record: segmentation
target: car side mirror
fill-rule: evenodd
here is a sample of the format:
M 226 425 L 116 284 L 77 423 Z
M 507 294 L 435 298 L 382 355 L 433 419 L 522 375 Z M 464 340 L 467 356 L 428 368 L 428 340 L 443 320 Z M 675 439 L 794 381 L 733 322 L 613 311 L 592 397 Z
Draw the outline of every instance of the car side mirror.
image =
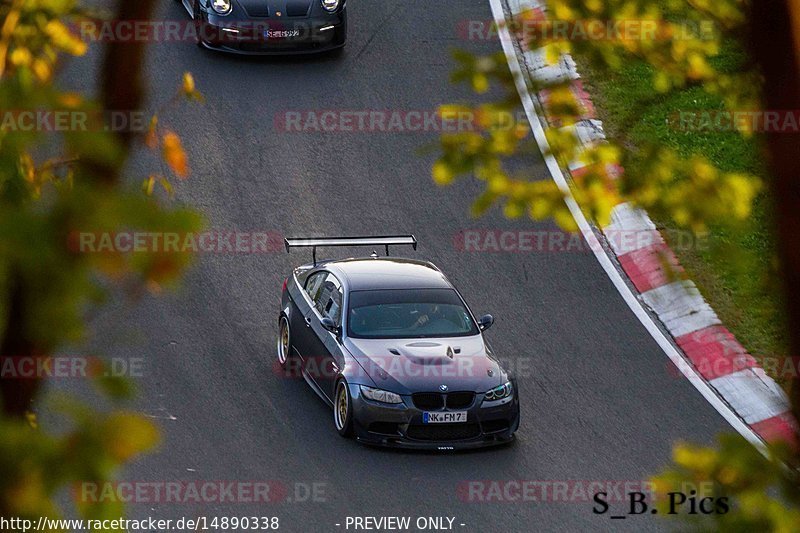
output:
M 323 328 L 335 334 L 339 335 L 339 329 L 333 320 L 329 317 L 326 316 L 321 319 L 320 323 Z
M 492 326 L 494 322 L 494 317 L 490 314 L 486 314 L 479 319 L 478 324 L 481 331 L 484 331 L 488 329 Z

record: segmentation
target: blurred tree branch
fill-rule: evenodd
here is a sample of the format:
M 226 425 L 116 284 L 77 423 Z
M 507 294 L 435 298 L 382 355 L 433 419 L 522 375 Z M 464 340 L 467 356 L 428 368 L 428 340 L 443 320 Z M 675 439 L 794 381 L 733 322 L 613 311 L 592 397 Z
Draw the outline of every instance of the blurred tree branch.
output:
M 100 79 L 101 83 L 100 91 L 102 107 L 106 110 L 128 112 L 138 110 L 142 105 L 145 92 L 144 69 L 147 43 L 141 39 L 130 43 L 113 41 L 106 46 Z M 119 0 L 115 19 L 120 21 L 151 20 L 156 3 L 155 0 L 139 0 L 133 1 Z M 115 184 L 119 176 L 120 166 L 96 160 L 83 160 L 82 164 L 87 172 L 100 182 L 110 185 Z M 125 154 L 129 150 L 135 132 L 129 129 L 116 132 L 117 139 Z
M 749 11 L 751 48 L 764 76 L 764 108 L 771 110 L 800 110 L 800 10 L 800 3 L 790 0 L 769 0 L 751 3 Z M 791 348 L 793 356 L 800 354 L 800 171 L 798 167 L 798 155 L 800 151 L 800 133 L 784 131 L 770 131 L 766 133 L 767 147 L 767 158 L 772 177 L 770 181 L 776 210 L 776 229 L 780 243 L 779 250 L 785 290 Z M 790 394 L 795 417 L 800 421 L 800 375 L 794 375 Z
M 133 111 L 141 107 L 144 93 L 143 82 L 143 67 L 147 43 L 140 39 L 130 43 L 114 41 L 107 44 L 101 74 L 102 85 L 101 90 L 103 109 Z M 18 269 L 12 269 L 7 280 L 6 324 L 1 328 L 0 354 L 17 357 L 39 357 L 48 355 L 54 347 L 38 345 L 31 337 L 27 321 L 30 314 L 26 308 L 28 304 L 26 295 L 34 292 L 26 289 L 27 280 Z M 0 379 L 0 395 L 3 400 L 2 408 L 4 413 L 13 417 L 22 418 L 28 409 L 39 387 L 39 378 L 27 380 Z M 110 187 L 118 182 L 121 165 L 120 161 L 83 157 L 78 161 L 79 172 L 91 177 Z M 138 0 L 134 2 L 119 0 L 117 9 L 116 20 L 146 20 L 151 19 L 156 0 Z M 113 133 L 125 154 L 129 150 L 133 134 L 130 129 Z
M 112 235 L 121 231 L 196 232 L 201 226 L 200 217 L 191 210 L 165 206 L 136 188 L 131 189 L 122 172 L 136 137 L 141 135 L 142 147 L 160 155 L 177 178 L 186 179 L 190 170 L 178 134 L 158 129 L 157 115 L 152 117 L 149 132 L 106 127 L 104 111 L 132 113 L 144 106 L 146 40 L 106 42 L 100 73 L 100 101 L 59 90 L 54 75 L 63 55 L 81 56 L 88 46 L 69 26 L 88 14 L 75 0 L 44 2 L 37 0 L 5 0 L 0 2 L 0 109 L 40 112 L 65 111 L 85 118 L 103 115 L 103 123 L 56 132 L 0 128 L 0 363 L 26 360 L 38 369 L 30 375 L 0 374 L 0 515 L 22 517 L 55 516 L 60 513 L 55 497 L 66 485 L 85 482 L 106 483 L 121 464 L 156 445 L 159 430 L 147 417 L 115 409 L 103 410 L 66 396 L 46 406 L 64 418 L 64 430 L 55 435 L 40 426 L 35 413 L 43 411 L 41 389 L 45 372 L 39 372 L 39 362 L 85 340 L 86 312 L 106 295 L 110 287 L 159 290 L 162 284 L 174 282 L 190 262 L 191 253 L 156 253 L 143 254 L 97 253 L 81 248 L 75 241 L 81 233 Z M 156 0 L 119 0 L 114 17 L 118 20 L 152 20 Z M 81 516 L 91 518 L 119 518 L 123 513 L 123 502 L 80 502 L 77 493 L 73 502 Z M 87 375 L 106 397 L 115 402 L 129 397 L 130 383 Z M 175 98 L 202 101 L 190 73 L 185 73 Z M 158 179 L 168 193 L 172 187 L 166 176 L 150 176 L 148 180 Z M 37 164 L 36 157 L 54 150 L 57 156 Z

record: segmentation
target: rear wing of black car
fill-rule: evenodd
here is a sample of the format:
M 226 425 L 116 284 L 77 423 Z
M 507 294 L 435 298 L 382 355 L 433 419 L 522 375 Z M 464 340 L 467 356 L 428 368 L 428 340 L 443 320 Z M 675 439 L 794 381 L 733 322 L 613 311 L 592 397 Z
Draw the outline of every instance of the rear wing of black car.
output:
M 384 246 L 386 255 L 389 256 L 389 247 L 407 245 L 417 249 L 417 240 L 414 235 L 398 235 L 394 236 L 349 237 L 304 238 L 284 238 L 287 254 L 293 248 L 312 248 L 312 252 L 314 265 L 316 265 L 316 249 L 319 247 L 365 247 Z

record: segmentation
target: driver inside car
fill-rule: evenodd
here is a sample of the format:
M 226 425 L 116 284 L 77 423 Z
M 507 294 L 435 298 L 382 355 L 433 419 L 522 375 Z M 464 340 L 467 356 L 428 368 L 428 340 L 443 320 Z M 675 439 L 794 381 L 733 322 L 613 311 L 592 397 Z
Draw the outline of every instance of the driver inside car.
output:
M 443 319 L 443 317 L 438 304 L 434 304 L 432 309 L 429 308 L 429 312 L 421 314 L 411 326 L 410 329 L 414 330 L 434 321 L 434 320 Z

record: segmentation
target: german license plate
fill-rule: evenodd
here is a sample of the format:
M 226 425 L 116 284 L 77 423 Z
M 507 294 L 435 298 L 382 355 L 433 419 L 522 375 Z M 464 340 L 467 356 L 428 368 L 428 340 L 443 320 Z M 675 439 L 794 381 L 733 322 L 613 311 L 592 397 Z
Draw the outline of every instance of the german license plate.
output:
M 268 30 L 270 29 L 264 31 L 264 37 L 270 39 L 286 39 L 295 38 L 300 36 L 300 29 L 286 30 Z
M 461 411 L 457 412 L 423 412 L 423 423 L 427 424 L 440 423 L 463 423 L 467 422 L 467 411 Z

